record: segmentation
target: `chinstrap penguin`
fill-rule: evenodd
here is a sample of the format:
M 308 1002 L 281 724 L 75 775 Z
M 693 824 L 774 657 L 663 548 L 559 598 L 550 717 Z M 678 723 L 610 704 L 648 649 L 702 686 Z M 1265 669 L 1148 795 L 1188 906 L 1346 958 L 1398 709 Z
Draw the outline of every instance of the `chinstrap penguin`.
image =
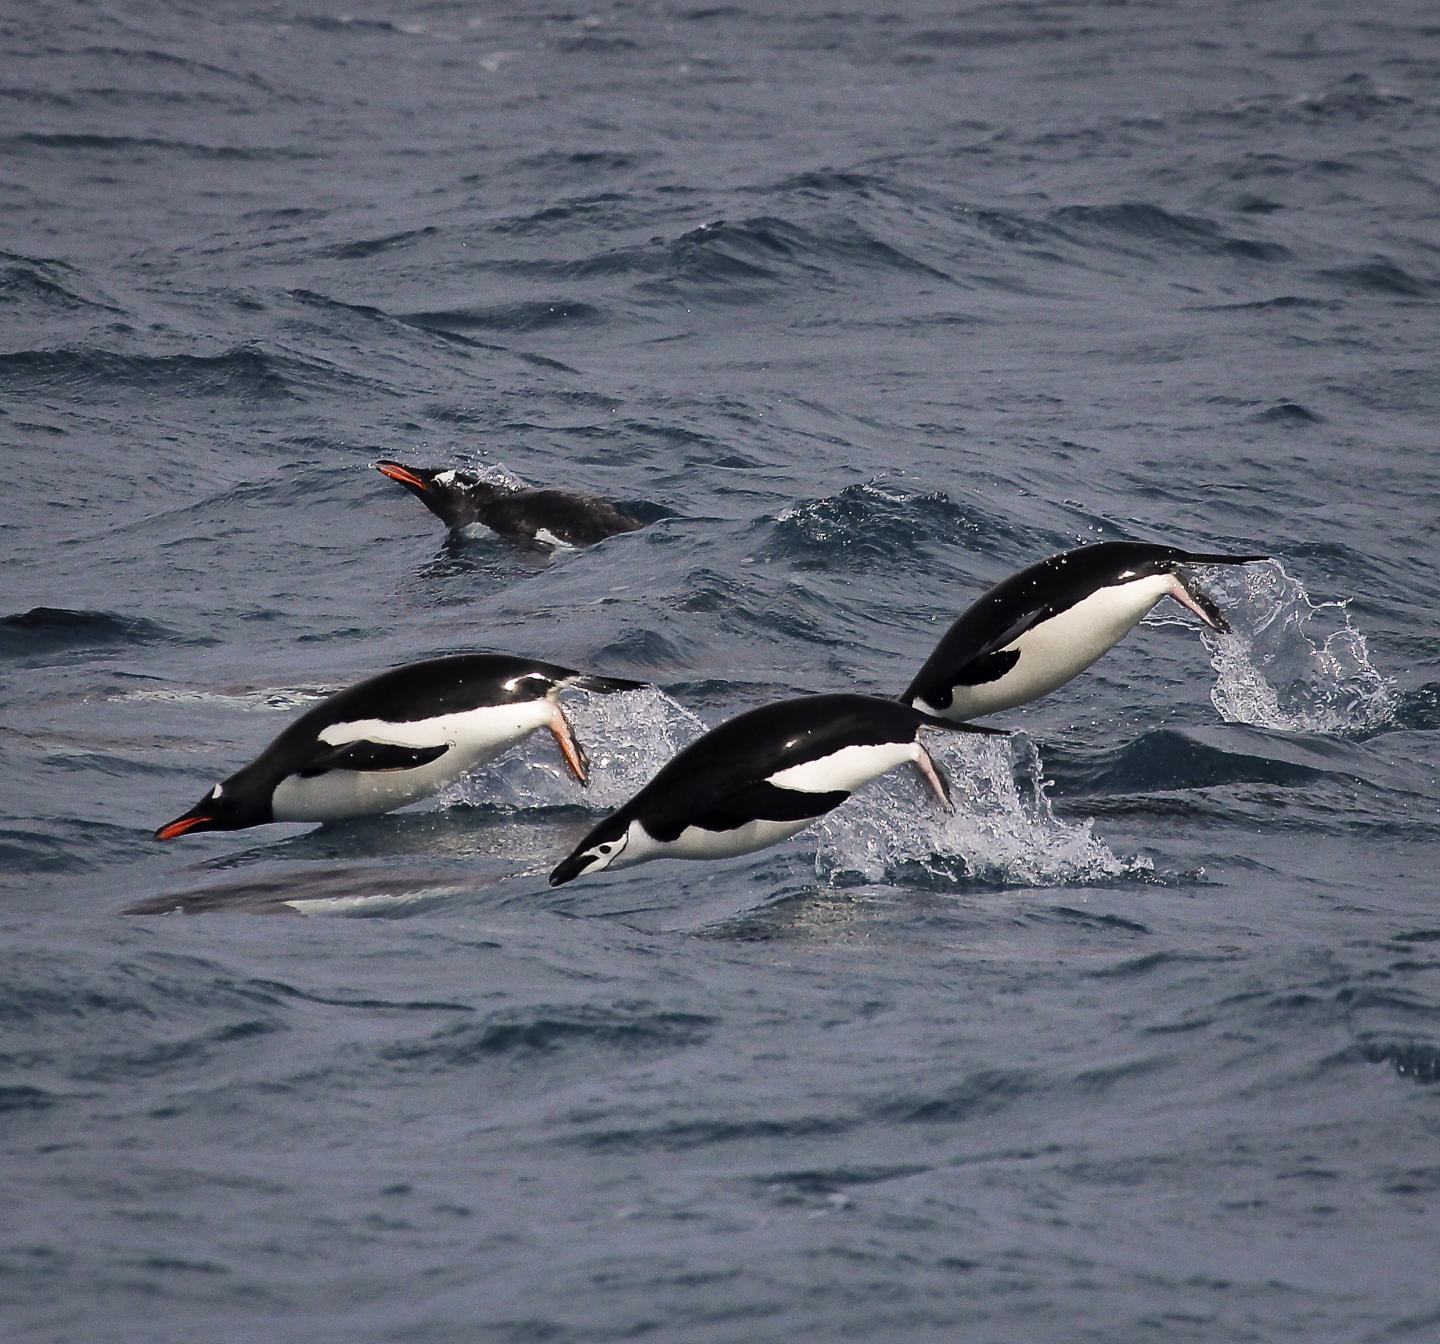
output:
M 987 592 L 956 620 L 899 699 L 920 711 L 957 721 L 1014 707 L 1050 692 L 1078 675 L 1117 643 L 1164 597 L 1171 596 L 1216 632 L 1230 629 L 1216 603 L 1179 568 L 1183 565 L 1237 565 L 1263 560 L 1269 557 L 1190 553 L 1174 547 L 1135 542 L 1102 542 L 1058 554 L 1009 577 Z
M 406 487 L 453 530 L 481 523 L 509 541 L 526 546 L 588 546 L 615 534 L 638 530 L 642 522 L 625 514 L 603 499 L 566 490 L 514 488 L 484 480 L 474 473 L 458 469 L 422 468 L 382 459 L 374 464 L 380 473 Z
M 788 838 L 844 802 L 855 789 L 895 767 L 911 762 L 944 808 L 952 807 L 947 781 L 917 736 L 925 725 L 993 734 L 997 730 L 939 720 L 892 700 L 844 693 L 810 696 L 772 704 L 742 714 L 709 731 L 666 764 L 640 792 L 594 827 L 549 876 L 550 886 L 559 886 L 585 874 L 665 857 L 692 859 L 722 858 L 752 852 Z
M 466 654 L 421 661 L 389 670 L 330 696 L 301 715 L 252 762 L 211 789 L 195 807 L 155 831 L 155 839 L 168 840 L 193 831 L 241 829 L 273 822 L 318 822 L 386 812 L 428 796 L 542 727 L 550 729 L 572 774 L 582 786 L 587 782 L 587 758 L 557 700 L 560 693 L 571 688 L 608 693 L 640 688 L 644 683 L 584 674 L 552 664 L 499 654 Z

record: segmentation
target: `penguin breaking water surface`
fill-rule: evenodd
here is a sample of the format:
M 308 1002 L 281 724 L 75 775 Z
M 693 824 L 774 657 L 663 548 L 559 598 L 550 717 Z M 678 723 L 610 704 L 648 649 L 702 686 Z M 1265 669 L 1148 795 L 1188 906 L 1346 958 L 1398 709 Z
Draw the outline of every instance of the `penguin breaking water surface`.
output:
M 960 721 L 1013 707 L 1051 692 L 1080 673 L 1116 644 L 1165 596 L 1173 597 L 1215 631 L 1228 632 L 1228 624 L 1216 604 L 1179 568 L 1183 565 L 1234 565 L 1263 560 L 1269 557 L 1189 553 L 1178 548 L 1135 542 L 1102 542 L 1059 554 L 1019 572 L 992 588 L 955 621 L 900 699 L 925 713 Z
M 382 474 L 406 487 L 453 530 L 481 523 L 508 540 L 527 546 L 588 546 L 610 536 L 639 529 L 643 524 L 598 497 L 557 489 L 513 488 L 487 481 L 473 473 L 457 469 L 419 468 L 384 459 L 374 464 Z
M 943 807 L 951 806 L 946 781 L 917 735 L 925 724 L 987 734 L 995 730 L 937 720 L 897 702 L 856 694 L 827 694 L 785 701 L 743 713 L 705 734 L 669 761 L 639 793 L 592 829 L 569 856 L 553 869 L 549 884 L 557 887 L 583 874 L 664 857 L 706 859 L 745 854 L 785 840 L 844 802 L 855 789 L 896 766 L 913 762 Z
M 550 728 L 576 781 L 587 783 L 587 760 L 556 697 L 569 687 L 607 693 L 641 688 L 644 683 L 582 674 L 565 667 L 506 655 L 466 654 L 418 662 L 387 671 L 327 698 L 292 723 L 250 764 L 215 786 L 194 808 L 154 832 L 157 839 L 168 840 L 193 831 L 242 829 L 271 822 L 326 821 L 393 810 L 425 797 L 496 756 L 537 729 Z

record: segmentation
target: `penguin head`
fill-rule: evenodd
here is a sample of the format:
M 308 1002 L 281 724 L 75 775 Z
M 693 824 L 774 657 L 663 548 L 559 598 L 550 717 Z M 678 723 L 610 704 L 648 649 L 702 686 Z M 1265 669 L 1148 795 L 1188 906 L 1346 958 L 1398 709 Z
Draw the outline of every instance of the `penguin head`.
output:
M 453 468 L 427 468 L 410 466 L 391 460 L 382 459 L 373 464 L 381 474 L 403 485 L 449 526 L 459 528 L 481 520 L 481 513 L 490 502 L 511 492 L 505 487 L 482 479 L 471 472 Z
M 549 886 L 558 887 L 585 873 L 602 871 L 616 863 L 625 851 L 629 841 L 630 821 L 612 816 L 591 831 L 570 855 L 554 868 L 549 878 Z
M 154 834 L 157 840 L 169 840 L 193 831 L 242 829 L 272 821 L 273 815 L 269 793 L 258 798 L 255 791 L 235 783 L 237 776 L 216 785 L 190 810 L 156 830 Z
M 375 469 L 385 476 L 403 485 L 414 493 L 423 498 L 426 492 L 436 487 L 436 478 L 442 474 L 441 469 L 433 468 L 414 467 L 393 460 L 381 459 L 374 463 Z

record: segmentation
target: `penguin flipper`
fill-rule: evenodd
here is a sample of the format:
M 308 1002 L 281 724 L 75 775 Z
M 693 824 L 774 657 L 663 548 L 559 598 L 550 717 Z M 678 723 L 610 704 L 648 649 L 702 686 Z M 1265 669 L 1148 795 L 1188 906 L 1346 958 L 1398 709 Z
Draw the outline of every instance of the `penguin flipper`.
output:
M 985 684 L 999 679 L 1014 668 L 1020 657 L 1020 650 L 1012 649 L 984 653 L 970 660 L 954 672 L 950 678 L 952 685 L 975 686 Z
M 413 769 L 437 760 L 449 750 L 449 744 L 434 746 L 409 746 L 371 741 L 362 739 L 319 751 L 298 773 L 301 778 L 311 778 L 336 770 L 348 770 L 360 772 L 374 772 Z
M 644 824 L 647 830 L 663 841 L 675 841 L 689 825 L 715 832 L 735 830 L 753 821 L 795 821 L 818 818 L 843 803 L 850 795 L 848 791 L 809 792 L 784 788 L 764 780 L 739 789 L 727 789 L 704 801 L 693 811 L 676 811 L 670 816 L 645 817 Z

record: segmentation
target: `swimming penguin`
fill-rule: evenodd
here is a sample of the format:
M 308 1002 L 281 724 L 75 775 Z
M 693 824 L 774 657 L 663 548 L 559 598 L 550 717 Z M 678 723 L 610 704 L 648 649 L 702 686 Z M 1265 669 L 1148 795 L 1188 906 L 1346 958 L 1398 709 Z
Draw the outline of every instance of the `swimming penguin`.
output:
M 587 760 L 556 697 L 570 687 L 607 693 L 641 688 L 642 682 L 586 675 L 548 663 L 498 654 L 465 654 L 412 663 L 387 671 L 326 698 L 285 729 L 255 760 L 211 789 L 194 808 L 155 831 L 155 839 L 168 840 L 193 831 L 241 829 L 273 822 L 317 822 L 386 812 L 426 797 L 544 726 L 552 731 L 571 772 L 582 786 L 587 782 Z
M 857 694 L 839 693 L 793 699 L 745 712 L 708 732 L 669 761 L 640 792 L 594 827 L 549 876 L 550 886 L 559 886 L 585 873 L 627 866 L 661 857 L 704 859 L 746 854 L 788 838 L 844 802 L 855 789 L 898 765 L 913 763 L 944 808 L 952 807 L 947 781 L 917 736 L 924 725 L 988 733 L 997 730 L 939 720 L 897 702 Z
M 1019 572 L 992 588 L 956 620 L 899 699 L 922 712 L 958 721 L 1010 708 L 1044 695 L 1072 679 L 1117 643 L 1165 596 L 1173 597 L 1216 632 L 1230 629 L 1217 605 L 1180 569 L 1181 565 L 1239 565 L 1269 557 L 1189 553 L 1178 548 L 1137 542 L 1104 542 L 1061 553 Z
M 615 534 L 638 530 L 644 524 L 596 497 L 563 490 L 514 488 L 484 480 L 466 470 L 411 467 L 389 459 L 375 462 L 376 470 L 406 487 L 451 528 L 458 530 L 479 522 L 506 539 L 527 546 L 588 546 Z

